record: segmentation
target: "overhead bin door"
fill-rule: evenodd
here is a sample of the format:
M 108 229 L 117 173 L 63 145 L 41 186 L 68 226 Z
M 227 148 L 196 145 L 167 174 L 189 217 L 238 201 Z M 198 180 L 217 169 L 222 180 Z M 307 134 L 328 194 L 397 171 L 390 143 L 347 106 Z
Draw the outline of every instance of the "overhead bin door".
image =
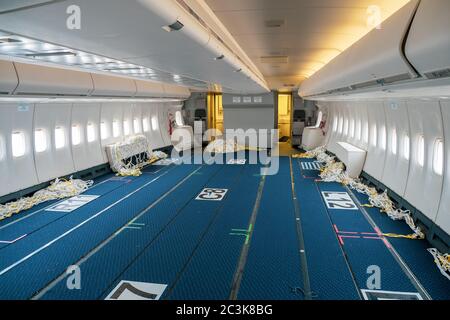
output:
M 134 80 L 128 78 L 124 78 L 93 73 L 92 77 L 94 85 L 94 89 L 91 95 L 94 96 L 109 96 L 132 97 L 136 94 L 136 86 Z
M 301 85 L 299 92 L 300 96 L 312 96 L 330 91 L 342 92 L 344 90 L 349 91 L 378 85 L 377 80 L 387 83 L 395 82 L 409 79 L 415 76 L 414 71 L 406 61 L 402 55 L 401 49 L 403 40 L 415 11 L 418 2 L 415 0 L 410 2 L 384 22 L 381 29 L 375 29 L 338 56 Z
M 137 80 L 135 81 L 137 90 L 135 97 L 163 97 L 164 95 L 164 87 L 162 83 L 146 81 Z
M 86 72 L 82 72 L 66 69 L 49 67 L 30 64 L 14 63 L 16 68 L 19 79 L 19 85 L 15 91 L 15 95 L 72 95 L 85 96 L 89 94 L 93 89 L 92 79 L 90 74 Z
M 421 2 L 413 22 L 411 28 L 406 45 L 406 54 L 409 60 L 420 73 L 428 78 L 450 77 L 450 38 L 449 34 L 450 26 L 450 1 L 446 0 L 426 0 Z
M 8 61 L 0 61 L 0 75 L 1 73 L 0 82 L 0 95 L 3 94 L 8 94 L 12 92 L 16 87 L 18 84 L 18 80 L 14 66 L 12 62 Z

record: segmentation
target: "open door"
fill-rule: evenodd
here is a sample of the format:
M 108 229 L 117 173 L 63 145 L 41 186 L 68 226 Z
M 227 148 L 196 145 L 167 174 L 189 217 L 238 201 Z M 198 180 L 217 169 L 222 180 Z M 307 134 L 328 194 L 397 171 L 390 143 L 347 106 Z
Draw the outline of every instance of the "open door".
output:
M 292 93 L 278 93 L 278 125 L 280 141 L 283 142 L 288 142 L 291 138 L 292 113 L 292 103 L 293 105 Z
M 224 118 L 223 111 L 222 98 L 222 94 L 213 93 L 209 93 L 207 97 L 208 122 L 207 125 L 209 129 L 216 129 L 223 133 L 224 128 L 223 125 Z

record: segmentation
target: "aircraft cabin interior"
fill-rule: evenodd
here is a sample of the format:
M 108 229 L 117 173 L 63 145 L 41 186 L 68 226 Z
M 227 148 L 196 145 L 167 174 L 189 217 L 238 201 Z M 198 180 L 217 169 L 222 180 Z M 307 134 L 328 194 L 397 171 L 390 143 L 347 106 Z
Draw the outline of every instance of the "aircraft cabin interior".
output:
M 450 300 L 450 0 L 19 0 L 0 2 L 0 300 L 105 300 L 224 301 L 228 314 L 270 315 L 278 302 L 392 300 Z M 177 314 L 211 316 L 215 310 L 181 304 Z M 257 305 L 246 305 L 245 301 L 262 301 Z

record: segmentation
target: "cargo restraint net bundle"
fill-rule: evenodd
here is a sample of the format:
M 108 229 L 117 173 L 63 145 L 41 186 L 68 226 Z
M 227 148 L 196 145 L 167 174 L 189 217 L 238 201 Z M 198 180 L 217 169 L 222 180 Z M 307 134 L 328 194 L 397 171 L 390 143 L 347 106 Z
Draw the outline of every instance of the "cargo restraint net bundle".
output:
M 425 239 L 425 236 L 420 227 L 416 226 L 409 210 L 403 210 L 395 208 L 394 204 L 387 194 L 387 190 L 382 193 L 378 193 L 376 189 L 363 184 L 360 180 L 351 178 L 345 171 L 345 166 L 342 162 L 336 161 L 334 156 L 327 155 L 325 145 L 302 154 L 292 156 L 295 158 L 301 158 L 310 159 L 315 158 L 324 164 L 320 176 L 323 182 L 338 182 L 362 194 L 366 194 L 369 198 L 370 205 L 365 205 L 368 207 L 376 207 L 389 216 L 392 220 L 404 220 L 415 233 L 410 235 L 382 234 L 386 237 L 414 239 Z M 450 280 L 450 255 L 441 253 L 437 250 L 433 248 L 427 250 L 432 254 L 439 269 L 444 276 Z
M 38 191 L 31 197 L 25 197 L 13 202 L 8 203 L 4 205 L 0 204 L 0 221 L 10 217 L 22 211 L 30 209 L 34 206 L 48 201 L 67 198 L 81 194 L 93 185 L 93 180 L 86 181 L 70 178 L 69 180 L 57 179 L 46 188 Z
M 360 193 L 365 194 L 369 197 L 370 207 L 375 207 L 380 208 L 382 212 L 386 213 L 392 220 L 404 220 L 414 232 L 412 235 L 402 236 L 390 234 L 385 234 L 385 236 L 392 237 L 402 237 L 412 239 L 424 239 L 425 236 L 419 227 L 415 225 L 414 221 L 409 211 L 395 208 L 394 204 L 387 194 L 387 191 L 380 194 L 375 188 L 365 185 L 358 179 L 354 179 L 349 176 L 345 170 L 345 165 L 341 162 L 335 160 L 335 158 L 327 154 L 325 147 L 320 147 L 318 148 L 303 154 L 295 156 L 293 157 L 308 158 L 315 158 L 320 162 L 325 163 L 320 175 L 320 176 L 324 182 L 338 182 Z
M 262 148 L 257 148 L 247 147 L 244 145 L 240 144 L 234 139 L 217 139 L 208 144 L 208 145 L 205 149 L 206 152 L 219 154 L 222 153 L 232 153 L 242 151 L 260 151 L 261 149 Z
M 160 151 L 152 152 L 149 145 L 148 139 L 143 135 L 134 135 L 124 139 L 123 141 L 106 146 L 106 150 L 111 168 L 115 172 L 120 176 L 138 176 L 142 174 L 142 168 L 147 165 L 154 163 L 159 160 L 167 158 L 167 154 Z

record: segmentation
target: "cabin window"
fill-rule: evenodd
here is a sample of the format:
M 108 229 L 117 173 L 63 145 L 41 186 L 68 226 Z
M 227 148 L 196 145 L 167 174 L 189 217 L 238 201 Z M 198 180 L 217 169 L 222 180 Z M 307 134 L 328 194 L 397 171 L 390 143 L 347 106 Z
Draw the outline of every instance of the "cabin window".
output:
M 409 160 L 410 158 L 410 140 L 409 136 L 405 133 L 403 140 L 403 155 L 406 160 Z
M 35 149 L 36 153 L 40 153 L 46 151 L 48 146 L 47 143 L 47 135 L 45 130 L 43 129 L 36 129 L 35 132 L 34 137 Z
M 376 147 L 378 142 L 378 137 L 377 135 L 378 133 L 376 124 L 375 124 L 372 126 L 371 141 L 372 146 Z
M 55 148 L 58 149 L 64 148 L 66 143 L 65 132 L 64 128 L 59 126 L 57 126 L 54 133 L 55 135 Z
M 176 111 L 175 115 L 175 119 L 176 123 L 178 126 L 182 126 L 183 125 L 183 121 L 181 111 Z
M 141 128 L 140 123 L 138 118 L 134 118 L 133 123 L 134 133 L 139 133 L 141 132 Z
M 158 117 L 154 116 L 152 118 L 152 127 L 154 131 L 158 130 L 158 123 L 157 118 Z
M 338 125 L 338 119 L 335 115 L 334 117 L 333 124 L 333 130 L 331 131 L 335 132 L 337 131 Z
M 101 139 L 104 140 L 108 138 L 109 136 L 108 127 L 106 123 L 105 122 L 101 122 L 100 125 L 100 131 Z
M 12 153 L 13 157 L 20 157 L 25 155 L 26 149 L 25 135 L 23 132 L 17 131 L 12 133 Z
M 90 144 L 90 142 L 94 142 L 96 139 L 96 135 L 95 128 L 94 124 L 90 123 L 88 123 L 87 128 L 87 140 Z
M 434 146 L 433 162 L 433 166 L 434 172 L 438 175 L 443 175 L 444 165 L 444 143 L 442 139 L 437 139 Z
M 392 154 L 396 155 L 397 153 L 397 132 L 395 128 L 393 128 L 391 134 L 391 150 Z
M 72 144 L 75 145 L 75 146 L 80 144 L 81 142 L 81 133 L 79 125 L 73 125 L 72 128 Z
M 119 122 L 118 120 L 114 120 L 112 124 L 113 130 L 113 137 L 115 138 L 120 136 L 120 129 Z
M 123 123 L 123 131 L 125 136 L 129 135 L 130 133 L 130 128 L 128 120 L 124 120 Z
M 143 130 L 144 132 L 148 132 L 149 130 L 149 120 L 148 118 L 144 118 L 143 121 Z
M 423 135 L 419 135 L 417 139 L 417 161 L 420 166 L 423 167 L 425 162 L 425 146 L 424 137 Z

